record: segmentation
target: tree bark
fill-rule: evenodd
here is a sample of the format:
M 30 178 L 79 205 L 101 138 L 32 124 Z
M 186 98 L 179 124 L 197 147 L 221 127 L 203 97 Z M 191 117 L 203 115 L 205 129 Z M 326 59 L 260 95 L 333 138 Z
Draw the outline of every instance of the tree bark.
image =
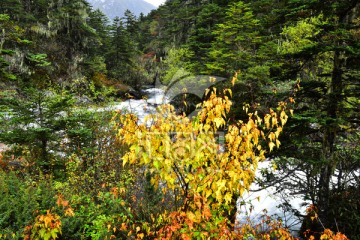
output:
M 327 214 L 329 210 L 330 184 L 333 171 L 336 166 L 336 160 L 334 155 L 335 147 L 335 140 L 337 136 L 337 132 L 338 128 L 337 123 L 338 113 L 341 101 L 343 88 L 342 79 L 342 72 L 343 60 L 341 56 L 342 54 L 339 50 L 335 50 L 334 54 L 333 67 L 330 89 L 329 90 L 328 99 L 327 114 L 328 122 L 326 123 L 323 140 L 323 166 L 321 167 L 320 174 L 319 186 L 318 203 L 320 210 L 319 214 L 320 220 L 326 224 L 331 219 L 326 219 Z

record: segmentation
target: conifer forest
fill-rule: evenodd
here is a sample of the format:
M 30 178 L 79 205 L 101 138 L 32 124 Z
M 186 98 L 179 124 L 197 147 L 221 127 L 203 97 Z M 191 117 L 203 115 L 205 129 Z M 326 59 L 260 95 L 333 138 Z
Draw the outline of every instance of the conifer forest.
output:
M 238 239 L 242 240 L 307 239 L 360 240 L 360 2 L 356 0 L 169 0 L 147 14 L 136 15 L 129 10 L 110 20 L 100 9 L 95 9 L 85 0 L 0 0 L 0 239 L 184 239 Z M 249 195 L 267 191 L 279 197 L 272 203 L 262 195 L 250 200 Z

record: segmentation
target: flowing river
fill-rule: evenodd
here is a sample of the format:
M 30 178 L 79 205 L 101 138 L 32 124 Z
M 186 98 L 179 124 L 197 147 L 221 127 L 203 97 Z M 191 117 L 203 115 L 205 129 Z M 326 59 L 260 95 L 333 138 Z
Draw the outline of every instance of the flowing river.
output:
M 98 111 L 108 111 L 121 110 L 133 113 L 137 115 L 140 123 L 143 123 L 145 116 L 156 113 L 156 107 L 162 104 L 168 103 L 169 99 L 165 95 L 164 90 L 157 88 L 149 88 L 142 91 L 145 96 L 144 99 L 129 99 L 120 103 L 115 103 L 108 107 L 98 109 Z

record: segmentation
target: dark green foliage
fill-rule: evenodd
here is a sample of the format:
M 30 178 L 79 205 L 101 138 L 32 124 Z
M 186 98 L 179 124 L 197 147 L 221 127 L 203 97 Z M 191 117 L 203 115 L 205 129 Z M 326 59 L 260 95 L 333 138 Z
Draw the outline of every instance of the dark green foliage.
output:
M 24 227 L 32 222 L 36 215 L 54 207 L 55 205 L 54 197 L 56 192 L 51 186 L 49 179 L 42 177 L 38 179 L 34 179 L 28 176 L 24 178 L 19 176 L 23 174 L 16 175 L 15 172 L 6 173 L 0 169 L 0 192 L 2 197 L 0 199 L 0 234 L 10 237 L 15 232 L 16 239 L 20 239 L 22 235 Z
M 20 38 L 22 34 L 21 30 L 16 28 L 16 26 L 14 22 L 10 20 L 10 16 L 7 14 L 0 14 L 0 23 L 2 33 L 0 37 L 0 79 L 2 80 L 0 83 L 0 89 L 2 84 L 8 80 L 16 80 L 16 75 L 12 73 L 9 69 L 10 64 L 8 58 L 12 56 L 16 52 L 11 47 L 17 44 L 17 40 L 21 41 Z
M 108 49 L 106 57 L 106 62 L 110 77 L 120 81 L 123 76 L 124 78 L 131 68 L 132 64 L 132 55 L 134 54 L 135 46 L 130 41 L 130 34 L 127 32 L 123 21 L 118 18 L 115 18 L 111 27 L 111 32 L 110 49 Z
M 208 52 L 211 63 L 206 64 L 210 73 L 214 73 L 216 75 L 225 75 L 229 77 L 237 70 L 245 70 L 251 66 L 253 57 L 256 49 L 256 45 L 260 40 L 257 30 L 258 22 L 248 5 L 247 5 L 242 2 L 238 2 L 238 3 L 230 5 L 227 11 L 223 22 L 217 25 L 215 30 L 213 31 L 216 40 L 213 42 L 211 51 Z
M 328 218 L 333 220 L 333 221 L 329 227 L 333 229 L 337 229 L 337 226 L 341 232 L 347 233 L 348 238 L 356 240 L 360 239 L 360 227 L 359 206 L 360 192 L 359 186 L 351 186 L 344 189 L 332 191 L 330 194 L 330 212 Z
M 217 4 L 213 3 L 201 7 L 196 15 L 195 23 L 196 23 L 189 36 L 186 45 L 193 53 L 193 57 L 189 59 L 192 63 L 196 64 L 193 68 L 193 72 L 198 73 L 205 73 L 204 68 L 207 63 L 207 57 L 209 53 L 211 46 L 215 39 L 213 32 L 218 21 L 220 19 L 223 17 L 224 13 L 220 7 Z
M 2 0 L 0 4 L 0 13 L 2 14 L 6 14 L 10 16 L 11 16 L 11 18 L 15 20 L 15 19 L 18 20 L 18 18 L 23 12 L 22 5 L 20 1 L 16 0 Z
M 297 102 L 295 116 L 291 118 L 282 140 L 283 148 L 277 155 L 283 160 L 280 164 L 284 169 L 296 166 L 306 173 L 307 178 L 303 188 L 307 195 L 319 209 L 319 217 L 324 225 L 335 229 L 333 217 L 329 215 L 329 211 L 336 211 L 333 205 L 332 197 L 342 193 L 346 188 L 353 188 L 353 184 L 357 179 L 350 176 L 358 170 L 358 158 L 359 154 L 357 146 L 350 146 L 349 142 L 358 142 L 358 122 L 353 120 L 358 114 L 358 110 L 354 103 L 359 101 L 359 94 L 349 95 L 355 87 L 354 81 L 358 81 L 358 67 L 345 59 L 358 58 L 359 45 L 355 43 L 358 33 L 351 31 L 357 24 L 355 19 L 360 16 L 357 13 L 358 5 L 353 1 L 334 1 L 320 8 L 325 2 L 315 1 L 309 3 L 305 1 L 293 1 L 286 10 L 282 13 L 287 25 L 283 30 L 282 35 L 285 39 L 282 44 L 282 52 L 291 65 L 282 65 L 286 72 L 294 71 L 301 82 L 301 90 L 297 94 Z M 288 165 L 289 159 L 296 162 Z M 344 234 L 353 234 L 351 230 Z
M 4 93 L 0 99 L 0 107 L 5 110 L 6 117 L 0 120 L 4 126 L 0 134 L 0 141 L 7 144 L 16 144 L 25 146 L 29 152 L 31 160 L 46 171 L 52 170 L 52 161 L 56 152 L 61 150 L 57 147 L 62 139 L 62 135 L 67 127 L 66 121 L 66 116 L 67 112 L 74 102 L 70 95 L 59 95 L 54 92 L 48 91 L 43 91 L 32 88 L 26 88 L 18 94 L 9 91 Z

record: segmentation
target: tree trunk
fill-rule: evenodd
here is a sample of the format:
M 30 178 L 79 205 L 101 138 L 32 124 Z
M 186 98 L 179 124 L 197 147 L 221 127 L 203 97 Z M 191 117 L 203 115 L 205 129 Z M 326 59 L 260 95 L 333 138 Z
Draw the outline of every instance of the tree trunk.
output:
M 340 51 L 336 50 L 334 53 L 333 69 L 330 88 L 328 96 L 327 116 L 328 120 L 324 134 L 323 143 L 323 166 L 321 167 L 320 174 L 319 186 L 318 203 L 320 211 L 319 216 L 321 221 L 326 224 L 330 220 L 326 219 L 327 214 L 329 210 L 330 184 L 331 178 L 333 171 L 336 166 L 336 160 L 334 155 L 335 147 L 335 141 L 338 129 L 337 122 L 339 106 L 341 102 L 342 93 L 343 89 L 342 80 L 342 68 L 343 62 Z

